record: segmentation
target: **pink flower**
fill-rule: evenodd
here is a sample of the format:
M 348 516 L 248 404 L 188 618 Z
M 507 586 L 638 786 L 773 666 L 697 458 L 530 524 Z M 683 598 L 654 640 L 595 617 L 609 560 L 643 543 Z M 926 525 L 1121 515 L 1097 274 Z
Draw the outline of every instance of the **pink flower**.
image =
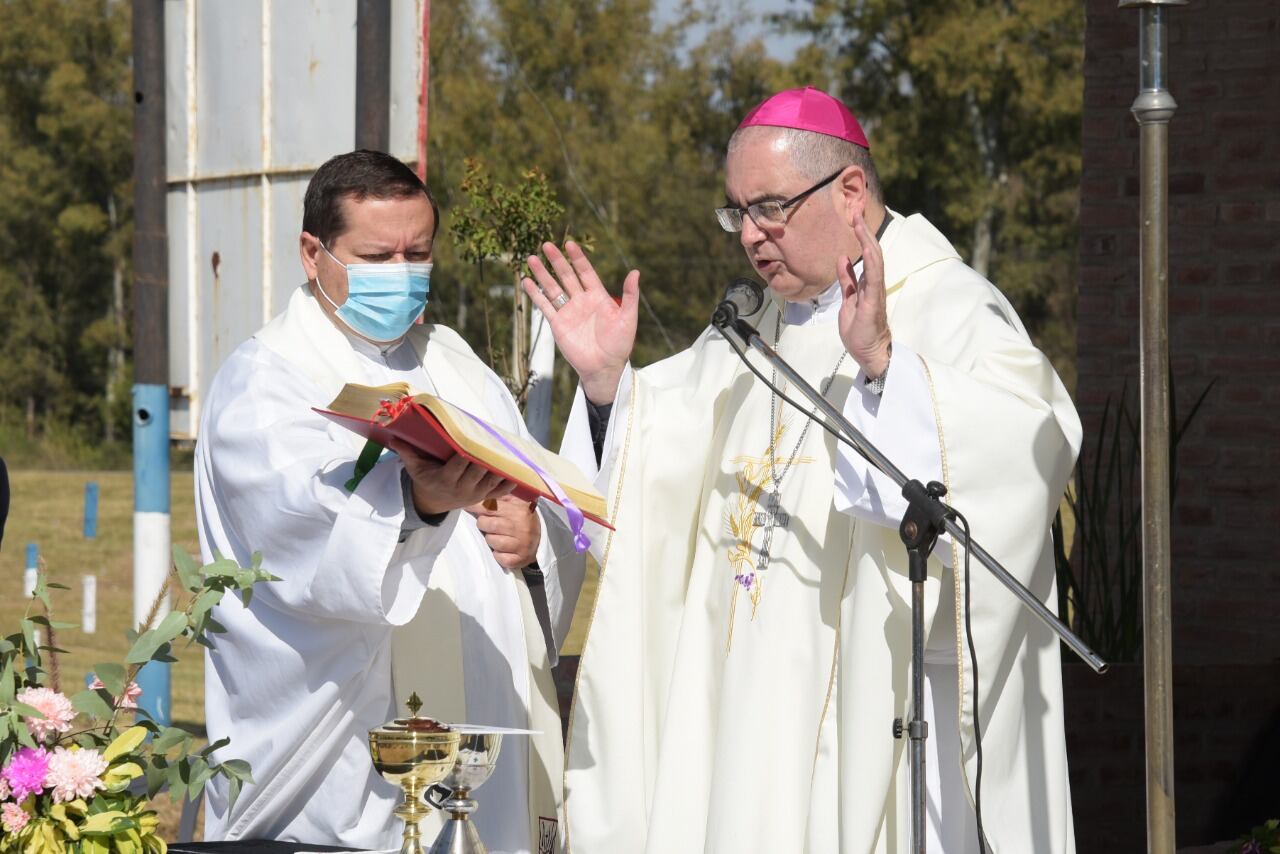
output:
M 24 829 L 30 818 L 27 812 L 15 803 L 5 803 L 0 814 L 0 823 L 6 831 L 12 834 L 18 833 Z
M 26 717 L 27 726 L 36 738 L 45 739 L 51 732 L 64 733 L 71 729 L 71 723 L 75 716 L 75 711 L 69 699 L 62 694 L 46 688 L 26 688 L 16 695 L 17 701 L 33 707 L 44 714 L 44 718 Z
M 8 781 L 2 776 L 0 776 L 0 801 L 7 800 L 11 794 L 11 790 Z
M 126 687 L 122 695 L 115 699 L 115 707 L 121 709 L 137 709 L 136 699 L 142 695 L 142 689 L 138 686 L 136 682 L 130 682 Z M 96 675 L 88 688 L 94 690 L 106 687 Z
M 45 786 L 45 778 L 49 763 L 49 753 L 43 748 L 22 748 L 12 755 L 8 763 L 0 773 L 11 789 L 11 793 L 15 801 L 22 802 L 28 795 L 41 793 Z
M 80 798 L 90 798 L 95 791 L 106 788 L 100 776 L 107 770 L 108 763 L 95 749 L 69 749 L 59 747 L 49 760 L 45 784 L 52 789 L 53 799 L 56 803 L 64 803 Z

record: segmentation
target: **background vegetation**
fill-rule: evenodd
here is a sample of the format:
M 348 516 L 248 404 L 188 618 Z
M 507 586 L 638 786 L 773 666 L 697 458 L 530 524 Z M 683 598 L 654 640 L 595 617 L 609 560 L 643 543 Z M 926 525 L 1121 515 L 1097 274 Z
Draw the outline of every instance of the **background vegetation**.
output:
M 640 268 L 645 299 L 636 361 L 645 364 L 687 345 L 700 331 L 726 280 L 747 271 L 735 238 L 720 231 L 710 210 L 723 200 L 723 146 L 742 114 L 777 88 L 810 83 L 841 95 L 866 125 L 892 207 L 903 213 L 922 211 L 1010 296 L 1041 346 L 1073 386 L 1075 262 L 1082 87 L 1083 11 L 1073 0 L 818 0 L 794 3 L 771 23 L 806 42 L 788 62 L 770 56 L 760 40 L 743 40 L 744 9 L 715 0 L 686 0 L 669 24 L 658 24 L 652 0 L 437 0 L 433 3 L 430 179 L 449 225 L 451 211 L 464 206 L 464 158 L 475 158 L 496 184 L 516 187 L 531 168 L 541 171 L 563 212 L 550 237 L 586 236 L 607 282 L 618 282 L 629 267 Z M 129 4 L 120 0 L 0 0 L 0 452 L 16 467 L 127 466 L 131 231 L 131 130 Z M 510 269 L 500 261 L 468 262 L 446 231 L 433 281 L 432 318 L 454 326 L 496 362 L 510 347 Z M 574 380 L 561 369 L 556 400 L 566 401 Z

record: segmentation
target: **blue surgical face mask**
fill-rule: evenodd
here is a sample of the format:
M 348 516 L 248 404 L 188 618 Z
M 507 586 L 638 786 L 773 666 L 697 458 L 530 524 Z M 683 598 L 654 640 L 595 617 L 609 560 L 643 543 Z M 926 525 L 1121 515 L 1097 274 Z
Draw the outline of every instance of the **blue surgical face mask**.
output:
M 317 288 L 326 301 L 336 308 L 336 316 L 352 330 L 372 341 L 389 342 L 403 337 L 424 310 L 427 302 L 432 263 L 373 263 L 343 264 L 322 244 L 325 252 L 347 271 L 348 293 L 346 301 L 340 306 L 333 302 L 321 287 Z

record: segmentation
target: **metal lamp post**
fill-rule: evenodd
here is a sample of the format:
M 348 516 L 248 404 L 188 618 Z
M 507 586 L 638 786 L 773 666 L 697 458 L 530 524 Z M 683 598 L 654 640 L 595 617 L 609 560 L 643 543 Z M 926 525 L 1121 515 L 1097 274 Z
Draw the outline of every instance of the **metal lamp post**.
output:
M 1148 853 L 1172 854 L 1176 851 L 1173 744 L 1170 568 L 1170 419 L 1168 329 L 1168 126 L 1178 106 L 1166 87 L 1167 6 L 1185 5 L 1188 0 L 1120 0 L 1120 8 L 1138 8 L 1140 16 L 1139 32 L 1140 91 L 1131 108 L 1140 126 L 1140 349 L 1142 493 L 1145 726 Z

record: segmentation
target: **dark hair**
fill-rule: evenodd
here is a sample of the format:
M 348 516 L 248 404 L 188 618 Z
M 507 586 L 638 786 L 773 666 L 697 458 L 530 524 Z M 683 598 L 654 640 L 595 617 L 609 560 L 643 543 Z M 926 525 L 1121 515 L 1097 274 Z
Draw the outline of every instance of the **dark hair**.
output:
M 382 152 L 362 149 L 331 157 L 312 176 L 305 194 L 302 230 L 316 237 L 326 246 L 346 229 L 340 202 L 347 197 L 360 202 L 368 198 L 381 200 L 411 197 L 419 193 L 425 195 L 431 206 L 433 214 L 433 240 L 440 224 L 438 205 L 429 190 L 412 169 L 393 156 Z

